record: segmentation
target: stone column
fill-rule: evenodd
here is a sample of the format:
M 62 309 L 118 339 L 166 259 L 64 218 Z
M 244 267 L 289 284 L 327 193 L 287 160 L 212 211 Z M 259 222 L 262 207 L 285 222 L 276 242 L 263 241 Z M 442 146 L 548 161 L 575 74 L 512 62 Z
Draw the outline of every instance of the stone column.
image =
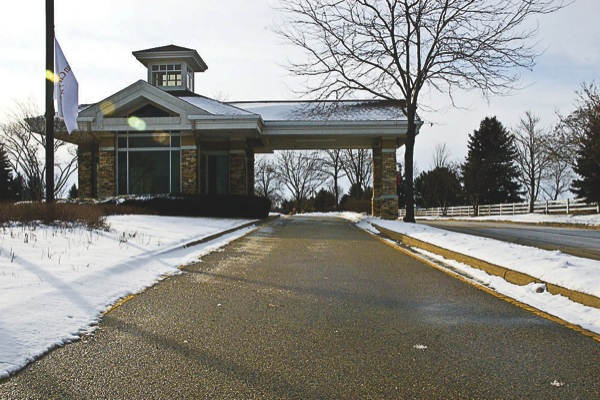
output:
M 380 217 L 383 219 L 387 219 L 394 220 L 398 218 L 398 200 L 396 188 L 396 149 L 395 148 L 386 148 L 382 149 L 382 168 L 381 179 L 382 185 Z
M 230 164 L 230 193 L 234 195 L 247 195 L 247 173 L 246 150 L 231 150 L 229 162 Z
M 99 198 L 112 196 L 116 195 L 116 156 L 114 147 L 112 148 L 104 148 L 100 147 L 98 155 L 98 194 Z
M 181 152 L 181 168 L 182 190 L 182 194 L 194 194 L 198 193 L 198 153 L 197 149 L 183 149 Z
M 374 146 L 372 150 L 372 171 L 373 175 L 372 180 L 373 185 L 372 204 L 372 216 L 380 216 L 381 210 L 381 203 L 380 199 L 382 192 L 382 150 L 380 146 Z
M 94 180 L 93 175 L 94 161 L 93 163 L 94 157 L 92 145 L 89 143 L 80 143 L 77 151 L 78 161 L 78 192 L 79 198 L 89 198 L 93 197 L 92 185 Z

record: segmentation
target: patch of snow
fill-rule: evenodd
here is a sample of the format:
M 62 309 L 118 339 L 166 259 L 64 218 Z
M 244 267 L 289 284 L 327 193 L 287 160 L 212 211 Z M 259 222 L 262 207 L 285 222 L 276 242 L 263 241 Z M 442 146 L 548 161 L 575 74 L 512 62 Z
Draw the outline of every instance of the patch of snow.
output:
M 143 290 L 166 276 L 179 273 L 179 267 L 195 260 L 204 255 L 249 232 L 251 228 L 243 229 L 210 242 L 188 248 L 182 247 L 186 244 L 252 222 L 247 220 L 225 220 L 206 218 L 163 217 L 130 215 L 109 217 L 107 221 L 111 227 L 109 231 L 88 230 L 84 228 L 61 228 L 44 226 L 0 228 L 0 379 L 18 370 L 50 349 L 78 339 L 82 335 L 93 330 L 103 312 L 120 299 Z

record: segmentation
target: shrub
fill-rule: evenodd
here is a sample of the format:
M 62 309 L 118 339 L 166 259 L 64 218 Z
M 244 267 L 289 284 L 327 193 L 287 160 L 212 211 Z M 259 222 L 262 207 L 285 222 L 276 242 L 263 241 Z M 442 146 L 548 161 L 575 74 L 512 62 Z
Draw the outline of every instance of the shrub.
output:
M 105 228 L 105 215 L 101 209 L 92 205 L 85 205 L 65 203 L 54 203 L 48 204 L 36 202 L 28 202 L 26 203 L 0 203 L 0 224 L 4 225 L 14 222 L 22 224 L 29 224 L 42 223 L 50 225 L 63 224 L 80 224 L 90 228 Z
M 269 214 L 271 203 L 269 199 L 263 197 L 234 195 L 186 195 L 178 197 L 161 197 L 125 199 L 118 204 L 117 209 L 120 207 L 127 207 L 140 209 L 144 209 L 151 213 L 162 215 L 175 216 L 195 216 L 229 218 L 242 218 L 257 219 L 266 218 Z

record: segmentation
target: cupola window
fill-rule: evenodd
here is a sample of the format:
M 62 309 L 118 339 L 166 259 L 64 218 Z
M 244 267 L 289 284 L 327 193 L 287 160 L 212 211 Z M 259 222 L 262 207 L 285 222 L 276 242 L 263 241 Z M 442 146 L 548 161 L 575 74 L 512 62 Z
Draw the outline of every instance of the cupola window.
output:
M 162 64 L 160 65 L 152 65 L 152 84 L 157 87 L 182 87 L 182 64 Z

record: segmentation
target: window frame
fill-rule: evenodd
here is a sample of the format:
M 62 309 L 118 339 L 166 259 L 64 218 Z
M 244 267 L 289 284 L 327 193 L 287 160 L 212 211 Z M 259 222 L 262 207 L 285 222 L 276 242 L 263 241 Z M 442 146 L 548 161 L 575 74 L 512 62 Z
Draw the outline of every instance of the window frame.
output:
M 131 194 L 130 169 L 130 153 L 153 152 L 168 152 L 169 159 L 168 163 L 169 167 L 169 193 L 182 193 L 182 136 L 180 131 L 126 131 L 116 133 L 116 157 L 115 163 L 116 167 L 116 191 L 118 195 L 127 195 Z M 146 140 L 152 138 L 157 142 L 157 146 L 135 146 L 131 146 L 131 141 L 137 139 L 142 139 Z M 178 171 L 174 171 L 174 154 L 176 154 L 179 161 L 178 167 Z M 124 176 L 121 175 L 123 164 L 126 170 Z M 125 191 L 121 186 L 122 177 L 124 179 Z M 174 189 L 173 185 L 178 182 L 178 187 Z M 173 177 L 175 172 L 178 177 Z M 168 143 L 164 143 L 167 138 Z

